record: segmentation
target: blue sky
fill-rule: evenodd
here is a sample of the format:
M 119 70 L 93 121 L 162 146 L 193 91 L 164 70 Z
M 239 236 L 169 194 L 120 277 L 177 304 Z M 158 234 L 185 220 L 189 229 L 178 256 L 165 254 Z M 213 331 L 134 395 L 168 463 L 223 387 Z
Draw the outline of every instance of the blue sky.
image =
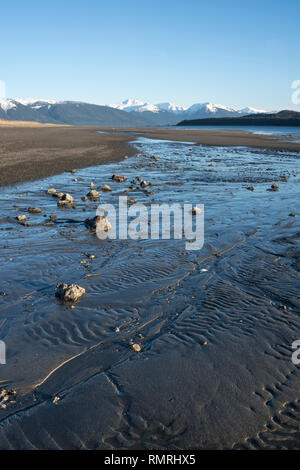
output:
M 104 104 L 118 102 L 128 97 L 133 97 L 152 102 L 169 101 L 184 105 L 206 101 L 241 107 L 249 105 L 270 110 L 284 108 L 300 110 L 300 106 L 291 102 L 291 82 L 300 79 L 300 0 L 223 1 L 165 0 L 56 1 L 46 2 L 28 0 L 12 1 L 1 4 L 0 55 L 0 79 L 6 82 L 7 97 L 31 97 L 57 99 L 70 99 Z

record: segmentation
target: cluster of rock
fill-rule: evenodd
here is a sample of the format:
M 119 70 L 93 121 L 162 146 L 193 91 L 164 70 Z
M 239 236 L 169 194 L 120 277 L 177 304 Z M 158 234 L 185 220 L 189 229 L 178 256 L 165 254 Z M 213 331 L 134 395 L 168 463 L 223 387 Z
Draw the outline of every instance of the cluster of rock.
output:
M 16 393 L 16 391 L 14 390 L 2 389 L 0 392 L 0 406 L 2 409 L 6 409 L 8 405 L 10 405 L 16 403 L 15 397 Z

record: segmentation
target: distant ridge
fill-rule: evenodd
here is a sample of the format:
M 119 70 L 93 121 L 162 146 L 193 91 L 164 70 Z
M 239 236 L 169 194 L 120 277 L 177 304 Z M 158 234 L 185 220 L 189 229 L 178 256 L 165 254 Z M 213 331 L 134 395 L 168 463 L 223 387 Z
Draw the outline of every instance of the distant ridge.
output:
M 90 103 L 71 101 L 62 101 L 42 99 L 12 99 L 0 97 L 0 119 L 11 121 L 30 121 L 44 123 L 80 126 L 140 127 L 175 125 L 183 120 L 187 120 L 215 118 L 229 118 L 238 117 L 255 113 L 266 113 L 262 110 L 251 107 L 239 109 L 230 108 L 221 104 L 215 104 L 210 102 L 196 103 L 188 107 L 184 107 L 170 102 L 164 102 L 153 104 L 134 99 L 128 99 L 119 104 L 103 105 L 98 105 Z
M 240 109 L 236 109 L 220 104 L 215 104 L 210 102 L 196 103 L 188 107 L 184 107 L 170 102 L 166 102 L 155 104 L 148 103 L 140 100 L 129 98 L 117 104 L 110 104 L 109 106 L 115 109 L 122 110 L 134 115 L 144 116 L 148 120 L 149 120 L 155 125 L 173 125 L 184 119 L 198 119 L 216 117 L 237 117 L 254 113 L 265 113 L 265 110 L 257 109 L 252 107 L 248 107 Z
M 238 126 L 246 126 L 250 125 L 255 126 L 300 126 L 300 112 L 289 110 L 284 110 L 277 113 L 267 114 L 268 113 L 260 114 L 253 114 L 245 116 L 239 117 L 233 117 L 200 119 L 184 120 L 178 123 L 177 126 Z
M 141 114 L 137 116 L 118 109 L 114 109 L 108 106 L 104 106 L 71 101 L 66 101 L 62 102 L 46 100 L 16 100 L 0 98 L 0 119 L 8 121 L 26 121 L 55 124 L 64 124 L 78 126 L 103 126 L 130 127 L 149 126 L 153 123 Z

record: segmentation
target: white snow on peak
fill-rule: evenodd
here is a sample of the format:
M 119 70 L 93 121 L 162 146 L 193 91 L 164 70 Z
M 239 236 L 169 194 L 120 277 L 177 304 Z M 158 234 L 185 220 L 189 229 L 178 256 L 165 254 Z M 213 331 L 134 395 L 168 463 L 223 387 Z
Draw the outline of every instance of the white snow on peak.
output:
M 147 104 L 148 103 L 134 99 L 130 98 L 125 100 L 120 103 L 116 104 L 111 104 L 107 106 L 114 108 L 127 111 L 134 111 L 143 106 Z
M 176 114 L 185 114 L 189 115 L 198 113 L 217 114 L 223 111 L 230 113 L 239 114 L 244 115 L 245 114 L 258 113 L 262 113 L 266 111 L 259 109 L 251 107 L 244 108 L 239 110 L 231 107 L 225 106 L 221 104 L 215 104 L 210 102 L 198 103 L 193 104 L 189 107 L 185 107 L 168 102 L 165 102 L 156 104 L 152 104 L 142 101 L 135 99 L 130 98 L 130 99 L 125 100 L 118 104 L 111 104 L 108 106 L 129 112 L 133 111 L 140 112 L 148 111 L 156 113 L 163 111 L 167 111 Z
M 143 112 L 148 111 L 156 113 L 160 111 L 160 108 L 156 105 L 152 104 L 142 101 L 130 98 L 130 99 L 125 100 L 120 103 L 116 104 L 113 104 L 107 105 L 111 107 L 129 112 L 134 111 L 139 112 Z
M 152 112 L 157 113 L 160 111 L 161 111 L 159 107 L 158 106 L 153 104 L 146 103 L 143 105 L 136 109 L 136 111 L 141 112 L 148 111 Z
M 186 110 L 187 108 L 173 103 L 167 102 L 163 103 L 158 103 L 156 106 L 161 110 L 163 110 L 175 113 L 180 113 Z
M 9 99 L 2 97 L 0 97 L 0 108 L 5 112 L 6 112 L 10 109 L 12 109 L 16 107 L 16 102 L 15 104 L 14 100 Z
M 32 106 L 38 103 L 41 104 L 55 104 L 59 102 L 60 101 L 44 99 L 31 98 L 27 99 L 19 98 L 15 100 L 25 106 Z
M 239 109 L 237 112 L 241 114 L 251 114 L 266 113 L 266 111 L 261 109 L 257 109 L 252 107 L 244 107 L 246 108 Z
M 198 103 L 194 104 L 187 109 L 188 114 L 189 113 L 194 113 L 198 111 L 201 111 L 215 113 L 219 110 L 223 110 L 231 112 L 235 112 L 234 108 L 227 107 L 223 105 L 219 104 L 215 104 L 208 102 L 204 102 L 206 103 Z

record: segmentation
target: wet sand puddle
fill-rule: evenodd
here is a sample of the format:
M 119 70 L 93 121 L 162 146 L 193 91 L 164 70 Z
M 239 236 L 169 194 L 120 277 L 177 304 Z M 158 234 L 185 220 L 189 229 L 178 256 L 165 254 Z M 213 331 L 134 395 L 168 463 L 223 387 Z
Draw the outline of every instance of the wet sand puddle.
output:
M 300 448 L 300 416 L 299 367 L 291 362 L 291 343 L 300 338 L 299 261 L 300 253 L 298 204 L 300 159 L 293 153 L 249 150 L 245 148 L 215 148 L 177 142 L 155 141 L 139 138 L 135 144 L 141 154 L 118 163 L 89 168 L 1 190 L 0 227 L 1 238 L 0 311 L 0 337 L 7 345 L 7 365 L 0 365 L 0 384 L 2 389 L 16 390 L 16 394 L 0 410 L 0 448 L 101 448 L 105 449 Z M 108 183 L 112 192 L 101 192 L 101 203 L 117 204 L 118 195 L 125 195 L 147 205 L 154 203 L 205 203 L 205 244 L 201 251 L 185 251 L 185 240 L 100 240 L 85 228 L 84 219 L 94 216 L 99 202 L 83 202 L 80 198 L 89 192 L 92 180 L 97 189 Z M 61 303 L 53 296 L 57 281 L 77 283 L 86 289 L 86 295 L 73 306 Z M 56 198 L 45 192 L 52 187 L 75 196 L 75 208 L 58 209 Z M 138 177 L 156 184 L 143 190 L 138 183 L 130 190 L 131 181 Z M 114 173 L 127 175 L 127 182 L 120 183 L 110 180 Z M 26 214 L 29 226 L 20 225 L 15 217 Z M 42 214 L 28 214 L 28 207 L 41 207 Z M 267 191 L 273 183 L 279 184 L 279 191 Z M 52 225 L 47 225 L 51 214 L 58 216 Z M 140 344 L 141 352 L 134 351 L 131 344 Z

